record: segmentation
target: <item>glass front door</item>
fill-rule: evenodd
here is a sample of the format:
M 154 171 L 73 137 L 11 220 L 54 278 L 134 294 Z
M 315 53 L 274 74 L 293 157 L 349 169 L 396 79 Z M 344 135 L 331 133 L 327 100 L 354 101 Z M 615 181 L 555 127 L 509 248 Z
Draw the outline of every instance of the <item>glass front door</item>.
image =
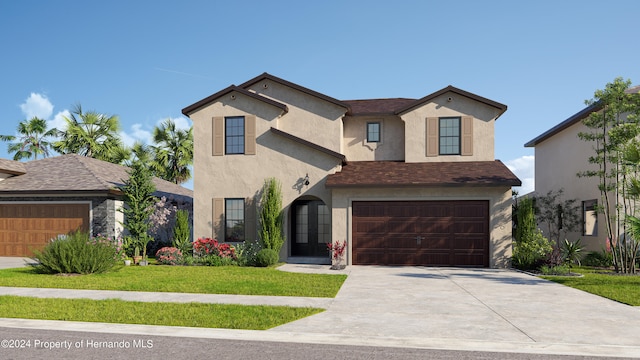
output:
M 321 201 L 315 200 L 313 201 L 298 201 L 294 203 L 292 217 L 292 233 L 294 238 L 292 244 L 292 256 L 324 257 L 329 255 L 327 244 L 331 242 L 331 236 L 330 213 L 329 208 Z

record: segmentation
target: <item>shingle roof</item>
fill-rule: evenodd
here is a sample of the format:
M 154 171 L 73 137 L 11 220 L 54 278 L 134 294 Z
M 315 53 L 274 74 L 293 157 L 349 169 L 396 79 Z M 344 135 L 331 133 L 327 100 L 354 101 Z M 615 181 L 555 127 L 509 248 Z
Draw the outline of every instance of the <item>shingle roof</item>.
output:
M 116 189 L 123 184 L 123 179 L 128 179 L 127 167 L 75 154 L 69 154 L 31 161 L 24 163 L 25 173 L 0 181 L 0 194 L 15 193 L 31 193 L 35 194 L 50 193 L 110 192 L 116 194 L 120 191 Z M 193 199 L 193 191 L 167 181 L 158 178 L 154 178 L 157 196 L 169 196 Z
M 8 174 L 17 175 L 24 174 L 26 171 L 24 164 L 24 163 L 16 161 L 5 159 L 0 159 L 0 173 L 4 173 Z
M 390 98 L 388 99 L 376 99 L 354 100 L 345 100 L 343 102 L 349 105 L 351 109 L 349 113 L 351 115 L 363 115 L 386 114 L 394 114 L 397 110 L 405 107 L 415 102 L 417 99 L 399 98 Z
M 493 161 L 447 162 L 408 163 L 392 161 L 372 161 L 350 162 L 343 167 L 341 171 L 328 176 L 326 183 L 327 187 L 401 187 L 414 186 L 424 187 L 447 186 L 521 186 L 521 181 L 499 160 Z

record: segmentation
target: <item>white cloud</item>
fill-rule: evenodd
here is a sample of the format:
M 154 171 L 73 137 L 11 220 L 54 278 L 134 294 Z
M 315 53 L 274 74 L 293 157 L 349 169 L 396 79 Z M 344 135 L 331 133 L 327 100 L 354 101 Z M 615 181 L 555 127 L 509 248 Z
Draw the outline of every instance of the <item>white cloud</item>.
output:
M 169 117 L 176 125 L 176 129 L 181 130 L 188 130 L 192 125 L 191 120 L 184 117 L 180 117 L 172 118 L 174 117 Z M 164 118 L 157 121 L 156 125 L 159 126 L 168 119 Z
M 130 126 L 131 131 L 127 132 L 121 131 L 120 134 L 121 139 L 126 146 L 131 146 L 137 141 L 141 142 L 145 144 L 152 144 L 152 132 L 142 129 L 143 125 L 137 123 Z
M 59 130 L 66 130 L 67 124 L 64 118 L 70 118 L 71 115 L 69 111 L 70 110 L 64 110 L 60 112 L 59 112 L 55 115 L 53 119 L 47 121 L 48 127 L 49 128 L 56 128 Z
M 535 178 L 534 174 L 535 166 L 535 158 L 532 154 L 514 159 L 506 161 L 505 164 L 522 182 L 522 187 L 514 187 L 514 190 L 518 191 L 519 194 L 522 195 L 526 194 L 535 190 Z
M 172 118 L 176 125 L 176 128 L 182 130 L 188 130 L 192 125 L 190 120 L 184 117 L 179 117 L 177 118 Z
M 43 119 L 49 119 L 52 115 L 54 106 L 52 104 L 46 96 L 36 93 L 31 93 L 30 95 L 20 107 L 27 120 L 36 117 Z

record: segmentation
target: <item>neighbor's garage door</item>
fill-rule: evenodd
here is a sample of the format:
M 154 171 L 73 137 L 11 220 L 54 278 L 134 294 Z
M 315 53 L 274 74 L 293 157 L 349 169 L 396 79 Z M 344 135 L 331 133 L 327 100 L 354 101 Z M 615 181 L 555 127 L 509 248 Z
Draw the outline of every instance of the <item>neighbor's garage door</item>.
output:
M 79 228 L 85 231 L 89 230 L 89 204 L 0 204 L 0 256 L 33 256 L 32 249 L 42 249 L 49 240 L 60 234 L 65 234 Z
M 352 212 L 353 226 L 353 264 L 452 266 L 466 266 L 485 267 L 489 266 L 489 218 L 488 201 L 419 201 L 397 202 L 379 201 L 381 202 L 353 202 Z

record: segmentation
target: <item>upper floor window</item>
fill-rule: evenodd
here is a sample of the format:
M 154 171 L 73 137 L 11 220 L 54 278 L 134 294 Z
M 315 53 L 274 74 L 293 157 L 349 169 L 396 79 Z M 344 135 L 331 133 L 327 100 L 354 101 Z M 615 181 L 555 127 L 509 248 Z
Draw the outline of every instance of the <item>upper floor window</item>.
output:
M 460 155 L 461 135 L 461 117 L 443 117 L 439 119 L 439 155 Z
M 368 122 L 367 125 L 367 142 L 381 142 L 381 126 L 380 122 Z
M 241 242 L 245 240 L 245 228 L 244 199 L 240 198 L 240 199 L 229 198 L 225 200 L 225 241 L 230 242 Z
M 245 154 L 245 116 L 234 116 L 232 117 L 225 117 L 225 154 Z

